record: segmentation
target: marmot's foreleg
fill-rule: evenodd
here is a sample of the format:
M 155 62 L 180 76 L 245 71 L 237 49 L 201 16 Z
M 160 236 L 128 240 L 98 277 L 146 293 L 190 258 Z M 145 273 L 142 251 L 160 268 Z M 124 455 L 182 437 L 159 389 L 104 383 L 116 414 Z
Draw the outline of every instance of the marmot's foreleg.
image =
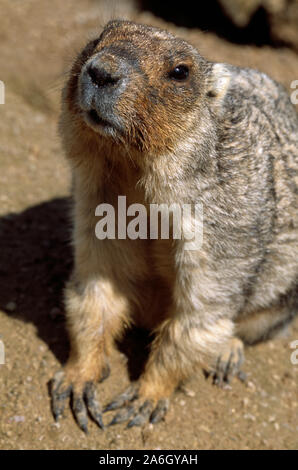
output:
M 52 382 L 52 408 L 56 421 L 62 415 L 67 399 L 72 395 L 72 407 L 77 421 L 82 430 L 87 431 L 87 417 L 88 411 L 98 425 L 103 428 L 101 409 L 96 394 L 95 383 L 104 379 L 109 375 L 109 368 L 107 359 L 114 339 L 121 332 L 124 320 L 127 319 L 127 305 L 124 299 L 115 294 L 114 290 L 108 281 L 97 280 L 78 282 L 74 279 L 68 285 L 66 292 L 66 313 L 71 346 L 69 359 L 65 367 L 62 371 L 57 372 Z

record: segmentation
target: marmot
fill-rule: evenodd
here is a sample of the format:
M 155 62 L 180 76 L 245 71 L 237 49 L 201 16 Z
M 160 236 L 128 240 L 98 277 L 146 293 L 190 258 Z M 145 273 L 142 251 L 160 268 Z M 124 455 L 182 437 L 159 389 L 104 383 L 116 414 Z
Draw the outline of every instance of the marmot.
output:
M 60 132 L 73 175 L 74 223 L 73 235 L 74 270 L 65 292 L 66 315 L 71 344 L 70 356 L 64 369 L 56 374 L 52 382 L 52 407 L 55 418 L 59 418 L 71 393 L 74 414 L 81 429 L 87 431 L 87 413 L 103 428 L 103 422 L 95 384 L 107 375 L 109 355 L 114 342 L 128 324 L 139 324 L 155 333 L 146 367 L 139 380 L 107 406 L 104 411 L 121 409 L 111 423 L 128 421 L 128 426 L 141 425 L 149 420 L 154 424 L 163 418 L 168 408 L 169 398 L 177 386 L 199 367 L 208 370 L 219 385 L 238 375 L 243 361 L 243 343 L 254 343 L 272 336 L 297 314 L 298 237 L 297 194 L 298 116 L 284 88 L 263 73 L 251 69 L 211 62 L 203 58 L 193 46 L 164 30 L 127 21 L 113 20 L 107 24 L 100 36 L 88 44 L 76 59 L 63 92 Z M 154 239 L 116 237 L 99 240 L 95 232 L 97 221 L 95 210 L 100 203 L 112 204 L 117 214 L 117 197 L 126 196 L 127 204 L 203 204 L 203 243 L 198 250 L 185 250 L 186 238 Z M 187 222 L 192 226 L 196 223 L 192 212 Z

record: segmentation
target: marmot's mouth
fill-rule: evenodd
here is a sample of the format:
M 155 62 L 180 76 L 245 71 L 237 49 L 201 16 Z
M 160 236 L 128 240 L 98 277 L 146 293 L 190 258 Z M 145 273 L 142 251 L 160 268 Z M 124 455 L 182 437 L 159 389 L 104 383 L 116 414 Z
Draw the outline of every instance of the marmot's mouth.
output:
M 107 121 L 103 119 L 100 117 L 95 109 L 91 109 L 91 110 L 87 112 L 87 114 L 88 118 L 93 125 L 110 126 L 112 125 Z

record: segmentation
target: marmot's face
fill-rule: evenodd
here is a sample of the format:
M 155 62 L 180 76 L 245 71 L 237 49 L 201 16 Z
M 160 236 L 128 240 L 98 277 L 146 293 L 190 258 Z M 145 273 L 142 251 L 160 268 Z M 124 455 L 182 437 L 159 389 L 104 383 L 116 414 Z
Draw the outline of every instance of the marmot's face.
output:
M 71 111 L 100 137 L 111 137 L 144 151 L 161 151 L 171 147 L 194 122 L 198 115 L 198 108 L 204 87 L 203 81 L 205 62 L 194 48 L 182 40 L 176 38 L 167 32 L 146 26 L 124 21 L 113 21 L 108 24 L 99 38 L 88 44 L 75 63 L 68 84 L 66 97 Z

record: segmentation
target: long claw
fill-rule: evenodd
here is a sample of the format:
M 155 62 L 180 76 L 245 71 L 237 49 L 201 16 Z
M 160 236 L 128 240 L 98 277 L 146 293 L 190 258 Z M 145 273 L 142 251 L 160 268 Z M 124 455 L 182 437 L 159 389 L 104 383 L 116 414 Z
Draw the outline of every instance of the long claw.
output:
M 70 385 L 67 389 L 60 393 L 57 393 L 53 392 L 52 395 L 52 409 L 55 420 L 57 422 L 62 415 L 65 407 L 66 401 L 66 399 L 70 396 L 72 388 Z
M 150 418 L 150 422 L 153 424 L 155 424 L 159 422 L 163 419 L 167 412 L 169 408 L 169 400 L 167 399 L 162 399 L 158 401 L 157 405 L 151 414 Z
M 87 382 L 87 383 L 84 390 L 84 395 L 86 402 L 87 408 L 90 414 L 93 419 L 101 429 L 104 429 L 104 426 L 102 418 L 101 409 L 97 396 L 96 390 L 93 382 Z
M 117 413 L 109 424 L 109 426 L 110 426 L 127 421 L 134 413 L 135 411 L 135 409 L 133 405 L 132 405 L 125 407 L 125 408 Z
M 51 388 L 52 410 L 56 423 L 62 415 L 64 410 L 65 406 L 66 399 L 70 396 L 72 388 L 73 387 L 69 386 L 63 390 L 61 390 L 63 383 L 64 379 L 64 375 L 63 371 L 59 371 L 54 377 L 51 383 Z
M 144 403 L 139 409 L 138 413 L 136 415 L 132 420 L 128 422 L 127 427 L 128 428 L 130 428 L 134 426 L 141 426 L 147 422 L 150 415 L 151 415 L 153 407 L 153 404 L 151 400 L 148 400 L 144 402 Z
M 210 374 L 213 380 L 213 384 L 223 387 L 231 381 L 236 375 L 240 380 L 245 381 L 245 375 L 240 369 L 244 361 L 243 343 L 237 338 L 233 338 L 230 342 L 227 349 L 218 359 L 216 365 L 214 369 Z M 207 374 L 204 375 L 208 378 Z
M 75 395 L 73 399 L 73 412 L 76 420 L 81 430 L 85 432 L 87 435 L 88 431 L 88 423 L 87 410 L 84 402 L 80 395 Z
M 132 386 L 128 387 L 124 392 L 117 397 L 110 403 L 104 408 L 103 413 L 121 408 L 123 406 L 129 402 L 132 401 L 137 398 L 138 394 L 138 390 L 136 386 L 132 385 Z
M 226 367 L 225 375 L 224 379 L 228 384 L 233 378 L 234 377 L 239 375 L 240 369 L 241 366 L 244 361 L 244 356 L 242 351 L 238 348 L 237 351 L 237 355 L 236 355 L 232 352 L 229 359 L 228 363 Z

